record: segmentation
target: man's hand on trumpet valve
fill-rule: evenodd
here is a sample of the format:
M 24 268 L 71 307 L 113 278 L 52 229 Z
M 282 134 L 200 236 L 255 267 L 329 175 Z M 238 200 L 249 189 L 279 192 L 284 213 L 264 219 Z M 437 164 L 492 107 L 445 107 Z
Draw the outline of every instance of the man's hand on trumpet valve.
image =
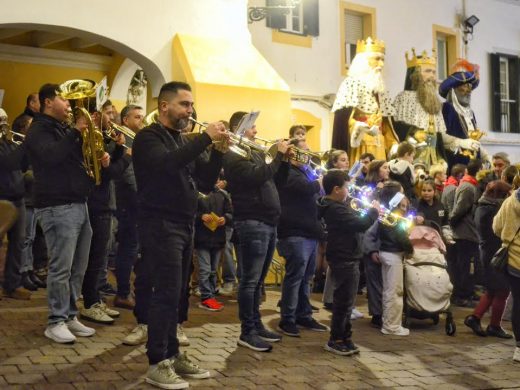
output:
M 124 145 L 126 141 L 125 137 L 123 133 L 118 133 L 120 134 L 117 134 L 114 140 L 118 145 Z
M 228 134 L 224 125 L 222 122 L 214 122 L 208 124 L 205 131 L 210 137 L 213 141 L 215 141 L 228 140 L 229 138 L 229 134 Z
M 381 211 L 381 206 L 379 202 L 375 200 L 373 200 L 370 205 L 373 208 L 379 211 L 380 213 Z

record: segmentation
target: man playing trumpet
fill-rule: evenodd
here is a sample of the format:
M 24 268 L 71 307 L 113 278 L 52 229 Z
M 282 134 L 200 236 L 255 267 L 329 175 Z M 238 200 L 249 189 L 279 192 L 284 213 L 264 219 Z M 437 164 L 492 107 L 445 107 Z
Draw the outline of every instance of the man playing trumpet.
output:
M 215 140 L 225 140 L 228 136 L 223 124 L 219 122 L 209 124 L 204 133 L 188 140 L 181 132 L 186 126 L 193 111 L 193 99 L 190 86 L 182 82 L 169 82 L 162 86 L 158 99 L 158 121 L 138 132 L 133 144 L 133 160 L 138 192 L 139 208 L 139 237 L 142 249 L 143 260 L 150 269 L 153 290 L 148 317 L 148 334 L 147 351 L 150 367 L 146 378 L 147 382 L 158 387 L 182 389 L 190 385 L 178 375 L 190 378 L 209 378 L 209 372 L 192 363 L 185 354 L 180 355 L 177 334 L 177 326 L 180 302 L 185 294 L 193 246 L 193 227 L 196 214 L 198 193 L 195 178 L 214 184 L 221 169 L 223 153 L 213 150 L 208 161 L 201 160 L 200 155 Z
M 234 215 L 234 226 L 238 242 L 237 247 L 238 265 L 240 269 L 240 282 L 238 291 L 239 303 L 239 315 L 241 323 L 241 334 L 237 343 L 256 351 L 269 351 L 273 348 L 269 342 L 276 342 L 281 340 L 281 336 L 266 329 L 262 323 L 259 308 L 263 281 L 268 271 L 276 245 L 277 233 L 276 227 L 281 213 L 280 201 L 275 183 L 280 184 L 286 181 L 289 168 L 287 160 L 290 150 L 288 141 L 282 140 L 277 142 L 277 152 L 270 164 L 266 164 L 266 153 L 260 151 L 261 147 L 257 150 L 251 150 L 251 155 L 249 159 L 233 153 L 227 154 L 224 161 L 224 167 L 229 191 L 233 199 Z M 257 131 L 255 126 L 246 130 L 242 136 L 248 140 L 254 142 Z

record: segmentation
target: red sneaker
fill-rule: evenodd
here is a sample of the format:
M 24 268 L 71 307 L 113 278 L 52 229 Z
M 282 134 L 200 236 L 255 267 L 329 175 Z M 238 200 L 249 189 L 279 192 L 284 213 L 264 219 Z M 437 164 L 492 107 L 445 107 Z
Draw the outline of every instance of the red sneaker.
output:
M 224 305 L 219 302 L 214 298 L 209 298 L 199 303 L 199 308 L 200 308 L 211 311 L 221 311 L 224 307 Z

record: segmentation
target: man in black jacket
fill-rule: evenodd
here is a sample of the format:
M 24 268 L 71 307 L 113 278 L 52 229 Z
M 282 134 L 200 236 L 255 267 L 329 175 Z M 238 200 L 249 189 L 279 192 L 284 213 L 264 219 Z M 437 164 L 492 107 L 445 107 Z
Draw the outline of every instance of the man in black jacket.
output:
M 241 322 L 241 334 L 237 343 L 256 351 L 270 351 L 273 347 L 268 343 L 280 341 L 281 337 L 277 334 L 267 330 L 262 323 L 259 308 L 261 296 L 261 287 L 270 265 L 275 248 L 277 236 L 276 228 L 281 212 L 280 202 L 275 182 L 282 183 L 287 179 L 289 164 L 284 160 L 290 149 L 287 141 L 278 141 L 278 151 L 271 164 L 266 164 L 264 153 L 252 151 L 250 160 L 231 153 L 225 156 L 224 167 L 229 191 L 233 200 L 234 218 L 234 227 L 238 241 L 237 251 L 240 279 L 238 291 L 239 315 Z M 245 130 L 244 137 L 253 141 L 257 132 L 256 127 Z
M 378 202 L 374 201 L 365 214 L 361 215 L 353 210 L 347 197 L 348 175 L 342 170 L 330 170 L 323 179 L 323 185 L 326 195 L 318 203 L 318 215 L 325 220 L 327 228 L 327 247 L 326 254 L 330 269 L 334 286 L 333 305 L 330 338 L 324 348 L 328 351 L 340 355 L 350 355 L 360 351 L 351 340 L 352 333 L 350 319 L 357 292 L 360 273 L 359 266 L 362 256 L 362 234 L 377 220 L 379 207 Z
M 208 162 L 199 157 L 214 140 L 226 139 L 227 135 L 223 123 L 210 123 L 204 133 L 190 141 L 181 133 L 193 111 L 193 101 L 190 85 L 180 82 L 171 82 L 162 86 L 158 99 L 158 121 L 140 131 L 133 142 L 133 161 L 137 184 L 139 205 L 139 237 L 142 248 L 143 260 L 151 269 L 153 291 L 148 316 L 148 334 L 147 351 L 150 367 L 146 378 L 147 382 L 159 387 L 178 388 L 188 387 L 188 383 L 181 379 L 177 374 L 191 378 L 209 378 L 209 372 L 192 363 L 186 356 L 179 353 L 177 330 L 179 303 L 185 293 L 192 255 L 193 227 L 197 206 L 198 193 L 194 176 L 207 183 L 214 183 L 221 168 L 222 154 L 214 149 Z
M 40 224 L 45 236 L 50 256 L 48 268 L 47 291 L 49 309 L 48 326 L 45 332 L 45 336 L 59 343 L 71 343 L 75 341 L 75 336 L 92 336 L 96 331 L 83 325 L 75 318 L 78 312 L 76 302 L 81 293 L 81 286 L 87 263 L 92 232 L 88 216 L 86 201 L 93 184 L 83 165 L 82 143 L 81 130 L 69 127 L 66 123 L 70 110 L 70 102 L 57 94 L 58 85 L 46 84 L 39 90 L 39 98 L 43 114 L 36 116 L 29 130 L 25 141 L 34 174 L 34 204 L 36 218 Z
M 278 227 L 278 253 L 286 259 L 285 265 L 286 273 L 283 281 L 281 301 L 281 319 L 279 327 L 285 335 L 296 337 L 300 335 L 297 325 L 315 331 L 324 332 L 328 328 L 312 318 L 312 308 L 309 300 L 310 292 L 310 281 L 315 271 L 318 239 L 323 238 L 323 230 L 317 216 L 317 210 L 316 201 L 321 189 L 321 177 L 317 179 L 306 164 L 291 160 L 287 182 L 278 187 L 281 206 L 281 215 Z M 302 150 L 309 150 L 304 138 L 290 140 L 290 144 Z
M 24 198 L 25 188 L 22 170 L 27 169 L 27 161 L 26 157 L 25 146 L 17 144 L 8 138 L 5 133 L 0 138 L 0 200 L 6 200 L 11 202 L 16 207 L 18 216 L 15 222 L 7 232 L 8 242 L 4 273 L 3 295 L 9 297 L 16 299 L 30 299 L 31 292 L 22 287 L 21 269 L 22 265 L 22 253 L 25 235 L 25 207 Z M 0 125 L 7 131 L 7 116 L 4 116 L 5 120 L 3 124 L 0 117 Z
M 137 259 L 138 249 L 137 216 L 137 188 L 133 166 L 131 163 L 123 173 L 122 177 L 114 181 L 115 185 L 116 200 L 117 206 L 116 215 L 118 222 L 117 236 L 118 246 L 115 260 L 116 264 L 117 294 L 114 300 L 114 306 L 130 309 L 134 309 L 135 302 L 130 293 L 130 279 L 132 268 Z M 136 134 L 143 128 L 144 111 L 142 107 L 135 105 L 128 105 L 123 108 L 121 112 L 121 123 Z M 126 144 L 131 147 L 133 140 L 127 139 Z
M 106 144 L 107 151 L 113 149 L 112 153 L 105 152 L 101 160 L 101 183 L 97 185 L 89 196 L 88 202 L 89 218 L 93 233 L 90 248 L 88 265 L 84 277 L 82 288 L 84 307 L 81 311 L 81 318 L 98 323 L 109 324 L 114 322 L 114 318 L 119 316 L 119 312 L 107 307 L 105 303 L 101 300 L 100 289 L 106 277 L 109 245 L 112 227 L 112 218 L 116 207 L 113 180 L 120 177 L 131 161 L 131 149 L 124 149 L 125 138 L 123 134 L 118 134 L 115 142 L 111 141 Z M 107 129 L 109 117 L 106 111 L 96 111 L 94 104 L 89 104 L 93 123 L 99 129 Z

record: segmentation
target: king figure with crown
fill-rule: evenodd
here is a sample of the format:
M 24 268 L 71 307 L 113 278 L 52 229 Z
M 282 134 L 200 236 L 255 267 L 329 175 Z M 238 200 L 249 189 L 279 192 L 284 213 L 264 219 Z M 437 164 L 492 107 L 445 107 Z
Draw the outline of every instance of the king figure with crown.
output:
M 471 99 L 472 91 L 478 87 L 479 83 L 479 66 L 471 63 L 464 59 L 460 59 L 453 65 L 450 75 L 439 85 L 439 92 L 442 97 L 446 98 L 442 110 L 448 134 L 456 137 L 460 139 L 461 148 L 452 153 L 448 153 L 448 163 L 451 166 L 457 163 L 466 164 L 473 158 L 479 158 L 489 161 L 490 157 L 486 150 L 481 147 L 479 140 L 485 134 L 478 128 L 475 115 L 471 107 Z
M 435 51 L 430 57 L 425 50 L 418 56 L 413 48 L 411 57 L 406 53 L 407 72 L 405 82 L 405 90 L 399 93 L 394 100 L 394 105 L 396 112 L 394 118 L 396 130 L 401 139 L 405 139 L 416 146 L 416 160 L 424 163 L 427 169 L 434 164 L 442 164 L 447 165 L 446 150 L 454 151 L 461 147 L 461 139 L 448 134 L 442 112 L 442 104 L 437 90 L 436 61 Z
M 387 159 L 391 147 L 398 144 L 399 140 L 393 126 L 391 119 L 395 112 L 384 84 L 382 72 L 385 58 L 385 47 L 384 42 L 369 38 L 365 41 L 357 41 L 356 54 L 349 68 L 347 76 L 340 86 L 332 109 L 334 116 L 332 143 L 333 148 L 347 151 L 351 164 L 359 160 L 362 153 L 372 153 L 376 159 Z

